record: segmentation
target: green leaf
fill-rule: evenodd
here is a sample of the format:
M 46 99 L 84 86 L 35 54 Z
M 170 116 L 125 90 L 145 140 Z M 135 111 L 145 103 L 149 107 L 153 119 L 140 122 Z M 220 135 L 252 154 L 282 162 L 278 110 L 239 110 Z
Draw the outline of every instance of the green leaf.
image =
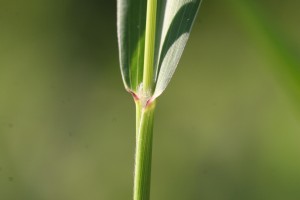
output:
M 156 49 L 155 68 L 154 79 L 156 83 L 154 93 L 152 99 L 154 99 L 160 95 L 164 91 L 171 79 L 174 73 L 179 61 L 182 54 L 187 41 L 194 21 L 201 3 L 201 0 L 188 0 L 166 1 L 160 1 L 158 10 L 159 10 L 157 18 L 157 34 Z
M 154 48 L 153 73 L 150 73 L 152 77 L 143 77 L 144 67 L 145 64 L 143 62 L 145 49 L 145 36 L 147 1 L 133 0 L 118 0 L 117 9 L 119 52 L 120 56 L 121 70 L 124 83 L 127 90 L 137 93 L 139 85 L 143 82 L 143 78 L 149 78 L 153 80 L 151 99 L 155 99 L 157 97 L 165 90 L 173 75 L 180 59 L 187 41 L 194 21 L 202 0 L 157 0 L 155 36 Z
M 145 36 L 145 32 L 146 14 L 147 1 L 141 0 L 117 0 L 117 29 L 119 49 L 119 54 L 121 67 L 121 71 L 124 84 L 126 89 L 132 91 L 137 91 L 138 85 L 142 82 L 143 74 L 144 50 Z

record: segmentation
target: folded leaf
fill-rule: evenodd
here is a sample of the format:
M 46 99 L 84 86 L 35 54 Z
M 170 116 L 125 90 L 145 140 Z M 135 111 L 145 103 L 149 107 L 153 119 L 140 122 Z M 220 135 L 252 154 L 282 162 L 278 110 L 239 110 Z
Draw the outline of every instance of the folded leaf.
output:
M 156 84 L 153 99 L 160 95 L 164 91 L 172 77 L 174 73 L 179 61 L 182 54 L 187 41 L 194 21 L 198 10 L 200 6 L 201 0 L 181 0 L 175 1 L 169 0 L 171 1 L 161 1 L 166 3 L 165 5 L 161 5 L 160 13 L 157 19 L 159 27 L 157 29 L 159 41 L 157 41 L 156 49 L 160 49 L 156 56 L 155 77 L 155 82 Z M 161 32 L 161 36 L 159 35 Z
M 157 0 L 156 30 L 154 55 L 153 78 L 153 91 L 151 100 L 157 97 L 165 90 L 173 75 L 180 59 L 187 41 L 194 21 L 201 3 L 201 0 Z M 147 0 L 118 0 L 117 9 L 119 51 L 120 55 L 121 70 L 124 83 L 127 90 L 137 92 L 139 86 L 143 81 L 143 67 L 145 36 L 145 29 L 147 4 Z
M 145 38 L 144 40 L 145 32 L 146 14 L 147 1 L 143 0 L 117 0 L 117 29 L 119 49 L 119 54 L 121 67 L 121 71 L 124 84 L 127 90 L 137 91 L 138 84 L 142 82 L 143 74 L 143 68 L 144 48 Z

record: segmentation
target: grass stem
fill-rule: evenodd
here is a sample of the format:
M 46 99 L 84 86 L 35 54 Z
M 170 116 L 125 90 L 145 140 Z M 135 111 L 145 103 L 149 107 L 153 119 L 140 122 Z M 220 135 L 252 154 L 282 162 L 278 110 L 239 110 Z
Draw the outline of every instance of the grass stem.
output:
M 145 46 L 144 61 L 143 82 L 143 87 L 145 92 L 151 91 L 152 93 L 153 79 L 153 74 L 154 54 L 155 40 L 156 18 L 157 0 L 148 0 L 147 5 L 146 23 L 145 38 Z
M 145 37 L 144 67 L 143 76 L 143 84 L 139 95 L 140 99 L 136 103 L 136 150 L 135 159 L 134 182 L 134 200 L 149 200 L 150 196 L 151 168 L 152 146 L 153 126 L 153 121 L 155 105 L 155 102 L 151 102 L 148 106 L 146 103 L 149 97 L 151 97 L 153 84 L 153 71 L 154 57 L 156 22 L 156 18 L 157 0 L 148 0 L 147 3 L 146 24 Z
M 134 200 L 149 200 L 150 196 L 151 169 L 152 146 L 153 128 L 153 122 L 155 106 L 155 101 L 149 105 L 143 108 L 138 108 L 141 109 L 140 118 L 140 123 L 138 129 L 136 145 L 135 161 L 134 178 Z

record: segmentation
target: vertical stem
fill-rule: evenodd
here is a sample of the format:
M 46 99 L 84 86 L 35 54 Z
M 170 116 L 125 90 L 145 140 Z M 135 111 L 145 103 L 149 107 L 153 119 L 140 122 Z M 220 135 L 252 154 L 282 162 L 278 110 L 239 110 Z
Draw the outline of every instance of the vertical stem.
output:
M 155 101 L 148 105 L 144 105 L 145 102 L 141 102 L 140 100 L 136 102 L 136 127 L 137 131 L 136 138 L 136 151 L 135 158 L 134 181 L 134 200 L 149 200 L 150 196 L 151 165 L 152 149 L 153 123 L 155 105 Z M 152 93 L 153 79 L 154 50 L 155 46 L 155 38 L 156 18 L 157 0 L 147 0 L 146 28 L 145 33 L 145 49 L 144 58 L 143 81 L 143 91 L 140 91 L 143 93 L 142 98 L 146 97 L 148 98 L 147 94 Z M 140 99 L 143 101 L 149 99 Z
M 151 169 L 152 146 L 153 128 L 153 122 L 155 106 L 155 102 L 152 102 L 151 104 L 142 109 L 140 120 L 140 124 L 138 130 L 136 146 L 135 162 L 134 177 L 134 200 L 149 200 L 150 196 Z
M 136 110 L 136 141 L 138 141 L 138 136 L 140 123 L 142 111 L 142 106 L 140 100 L 135 100 Z
M 152 90 L 153 74 L 154 54 L 155 40 L 156 18 L 157 0 L 148 0 L 147 5 L 146 27 L 145 34 L 145 47 L 144 62 L 143 81 L 143 85 L 144 91 L 150 91 Z

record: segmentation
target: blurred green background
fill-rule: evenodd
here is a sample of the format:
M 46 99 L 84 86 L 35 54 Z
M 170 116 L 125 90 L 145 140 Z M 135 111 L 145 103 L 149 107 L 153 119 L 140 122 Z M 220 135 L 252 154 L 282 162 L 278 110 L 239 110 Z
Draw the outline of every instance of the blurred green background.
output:
M 189 41 L 174 78 L 165 93 L 159 98 L 155 120 L 151 198 L 157 200 L 300 200 L 300 25 L 300 1 L 242 0 L 208 0 L 203 2 Z M 124 90 L 119 69 L 116 32 L 116 1 L 75 0 L 0 0 L 0 200 L 109 200 L 132 199 L 135 127 L 135 108 L 132 98 Z

